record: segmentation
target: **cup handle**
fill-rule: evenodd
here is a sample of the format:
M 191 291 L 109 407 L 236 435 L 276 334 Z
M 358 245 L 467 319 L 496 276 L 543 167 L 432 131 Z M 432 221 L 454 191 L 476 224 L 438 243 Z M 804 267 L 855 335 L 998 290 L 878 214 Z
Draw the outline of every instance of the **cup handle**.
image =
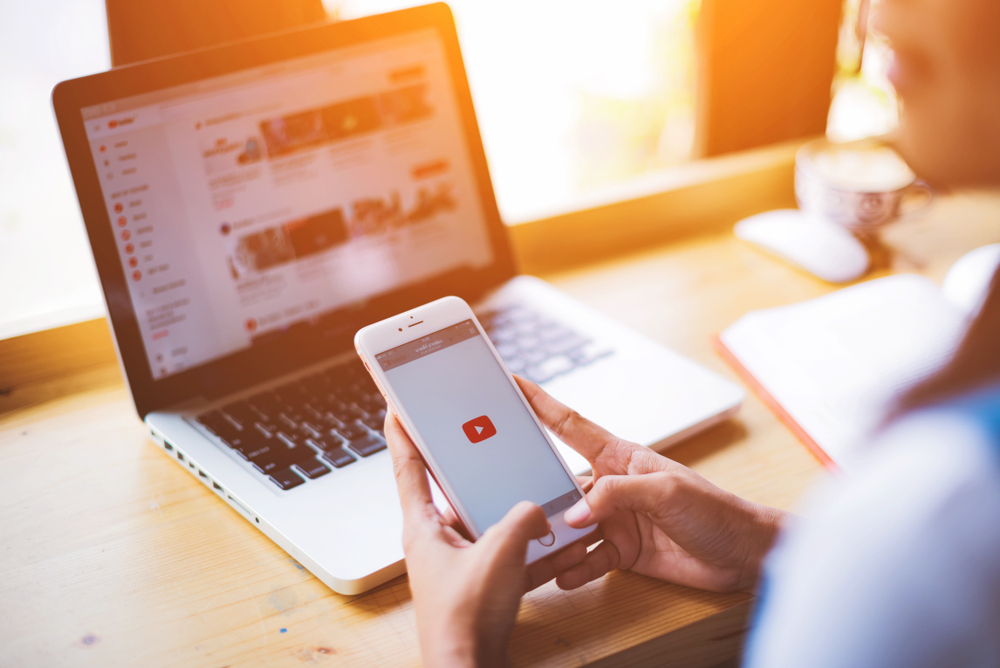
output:
M 900 203 L 899 214 L 900 218 L 908 217 L 926 208 L 932 201 L 934 197 L 934 193 L 930 184 L 923 180 L 916 180 L 909 186 L 904 191 L 900 199 Z

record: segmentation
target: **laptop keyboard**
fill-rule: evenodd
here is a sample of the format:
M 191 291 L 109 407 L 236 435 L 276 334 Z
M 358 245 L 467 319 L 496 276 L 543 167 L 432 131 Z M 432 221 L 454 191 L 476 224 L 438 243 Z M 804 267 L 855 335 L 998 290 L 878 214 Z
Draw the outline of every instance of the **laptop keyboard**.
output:
M 517 305 L 500 310 L 488 311 L 477 316 L 511 373 L 522 375 L 539 384 L 543 384 L 553 379 L 612 354 L 613 350 L 598 345 L 567 327 L 523 306 Z
M 386 411 L 386 404 L 361 362 L 353 361 L 226 405 L 197 417 L 198 421 L 279 488 L 288 490 L 354 463 L 361 457 L 368 457 L 386 448 L 382 427 Z
M 197 416 L 196 420 L 281 490 L 290 490 L 387 449 L 382 429 L 387 405 L 360 360 L 352 360 L 271 390 L 265 391 Z M 613 353 L 566 327 L 521 305 L 482 313 L 478 317 L 510 370 L 541 384 Z

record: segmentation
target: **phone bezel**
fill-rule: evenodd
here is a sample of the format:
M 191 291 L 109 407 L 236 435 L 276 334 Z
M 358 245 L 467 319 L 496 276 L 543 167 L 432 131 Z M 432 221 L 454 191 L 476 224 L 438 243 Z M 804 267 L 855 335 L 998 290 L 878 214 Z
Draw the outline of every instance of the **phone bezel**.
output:
M 482 536 L 430 450 L 376 360 L 377 354 L 469 319 L 472 320 L 494 358 L 572 483 L 582 497 L 586 495 L 576 477 L 563 458 L 498 353 L 469 305 L 459 297 L 448 296 L 365 327 L 355 334 L 355 346 L 365 365 L 389 405 L 420 452 L 433 477 L 471 537 L 475 540 Z M 554 544 L 537 555 L 535 560 L 559 551 L 592 535 L 597 528 L 573 529 L 560 522 L 553 524 Z M 559 535 L 562 528 L 569 529 L 569 535 Z

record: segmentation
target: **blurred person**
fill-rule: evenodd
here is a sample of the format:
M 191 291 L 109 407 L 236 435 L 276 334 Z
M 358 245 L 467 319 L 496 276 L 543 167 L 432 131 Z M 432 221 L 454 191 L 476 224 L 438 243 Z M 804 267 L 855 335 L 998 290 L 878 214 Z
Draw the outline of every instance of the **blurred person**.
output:
M 627 569 L 658 579 L 714 591 L 757 590 L 758 600 L 745 655 L 746 666 L 1000 666 L 1000 279 L 994 276 L 988 297 L 949 365 L 908 392 L 873 440 L 858 476 L 830 480 L 810 496 L 805 520 L 738 498 L 670 459 L 616 437 L 563 406 L 528 381 L 518 381 L 541 421 L 594 466 L 586 497 L 566 512 L 566 522 L 579 527 L 599 524 L 603 540 L 591 551 L 576 544 L 544 561 L 525 567 L 526 543 L 549 532 L 540 507 L 522 502 L 473 545 L 459 533 L 454 516 L 442 517 L 433 505 L 422 458 L 390 412 L 384 429 L 391 448 L 405 519 L 404 542 L 422 652 L 427 665 L 507 665 L 507 642 L 524 592 L 553 578 L 561 589 L 575 589 L 615 569 Z M 889 75 L 904 105 L 898 148 L 917 174 L 944 187 L 996 189 L 1000 182 L 1000 3 L 995 0 L 883 0 L 873 27 L 891 43 L 895 58 Z

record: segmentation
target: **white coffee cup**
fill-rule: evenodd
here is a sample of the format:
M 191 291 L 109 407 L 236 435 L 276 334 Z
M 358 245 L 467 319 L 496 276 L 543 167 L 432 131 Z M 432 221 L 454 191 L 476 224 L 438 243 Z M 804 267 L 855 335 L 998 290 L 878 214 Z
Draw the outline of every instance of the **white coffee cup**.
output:
M 801 209 L 843 226 L 856 233 L 862 233 L 889 223 L 926 206 L 932 198 L 932 191 L 928 184 L 919 180 L 902 159 L 892 148 L 873 138 L 844 143 L 833 143 L 826 139 L 818 139 L 801 146 L 796 155 L 795 188 L 797 201 Z

